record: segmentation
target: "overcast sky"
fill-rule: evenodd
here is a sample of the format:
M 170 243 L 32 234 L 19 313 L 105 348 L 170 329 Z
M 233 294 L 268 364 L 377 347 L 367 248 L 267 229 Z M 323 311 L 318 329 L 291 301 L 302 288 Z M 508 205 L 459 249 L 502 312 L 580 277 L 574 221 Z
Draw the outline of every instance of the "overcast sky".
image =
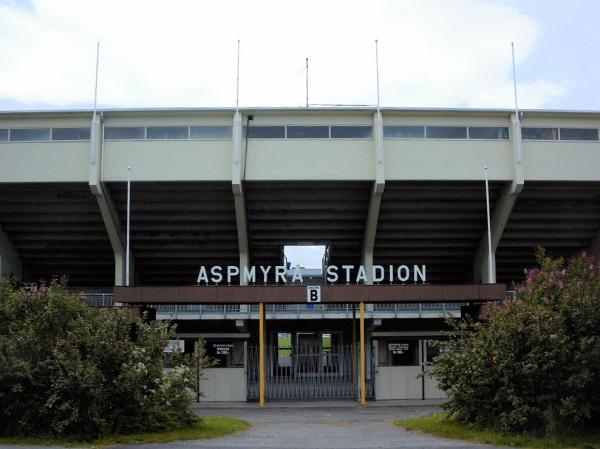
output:
M 510 41 L 515 41 L 521 107 L 532 108 L 600 109 L 600 89 L 596 88 L 600 71 L 600 2 L 594 0 L 478 1 L 458 0 L 378 1 L 374 0 L 310 1 L 134 1 L 0 0 L 0 109 L 87 107 L 92 103 L 96 41 L 101 41 L 99 104 L 106 107 L 187 106 L 231 106 L 235 104 L 236 39 L 242 39 L 240 104 L 244 106 L 303 106 L 305 93 L 303 65 L 307 56 L 310 62 L 310 104 L 372 104 L 376 103 L 374 39 L 380 39 L 381 102 L 383 106 L 513 107 Z

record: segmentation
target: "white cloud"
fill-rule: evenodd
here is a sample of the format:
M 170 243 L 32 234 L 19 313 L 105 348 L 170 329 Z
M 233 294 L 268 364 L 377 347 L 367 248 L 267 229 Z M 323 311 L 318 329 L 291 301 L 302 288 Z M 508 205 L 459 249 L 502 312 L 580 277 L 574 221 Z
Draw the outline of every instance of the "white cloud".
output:
M 96 41 L 101 40 L 100 104 L 114 106 L 232 106 L 235 102 L 236 39 L 242 38 L 240 105 L 295 106 L 304 104 L 304 73 L 300 73 L 306 56 L 310 58 L 310 103 L 374 104 L 375 90 L 374 38 L 380 40 L 381 97 L 383 106 L 424 106 L 511 107 L 513 102 L 509 41 L 517 41 L 517 63 L 526 59 L 535 47 L 538 29 L 534 21 L 504 4 L 463 0 L 447 1 L 294 1 L 270 0 L 205 2 L 193 1 L 138 1 L 106 0 L 99 2 L 34 0 L 32 13 L 9 4 L 0 5 L 0 98 L 29 103 L 46 103 L 58 106 L 92 101 Z M 566 86 L 541 78 L 533 82 L 519 84 L 520 104 L 524 107 L 540 107 L 551 98 L 564 93 Z

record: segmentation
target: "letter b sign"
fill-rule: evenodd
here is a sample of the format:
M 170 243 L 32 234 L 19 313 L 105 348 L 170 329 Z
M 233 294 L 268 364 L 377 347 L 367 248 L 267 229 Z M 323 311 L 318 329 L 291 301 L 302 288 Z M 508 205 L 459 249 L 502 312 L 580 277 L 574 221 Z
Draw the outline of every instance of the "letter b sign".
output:
M 320 286 L 307 286 L 307 303 L 320 303 L 321 301 L 321 293 Z

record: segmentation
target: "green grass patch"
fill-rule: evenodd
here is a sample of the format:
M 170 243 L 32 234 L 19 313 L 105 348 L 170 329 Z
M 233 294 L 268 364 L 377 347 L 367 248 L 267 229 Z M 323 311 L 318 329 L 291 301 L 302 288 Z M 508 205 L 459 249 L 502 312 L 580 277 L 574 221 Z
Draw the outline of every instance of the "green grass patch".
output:
M 443 413 L 438 413 L 417 418 L 401 419 L 397 420 L 393 423 L 407 430 L 424 433 L 446 438 L 494 445 L 509 446 L 531 449 L 600 449 L 600 433 L 583 435 L 579 434 L 538 437 L 526 434 L 505 434 L 495 430 L 475 427 L 459 422 L 455 419 Z
M 109 436 L 93 441 L 84 442 L 70 439 L 36 438 L 0 438 L 0 444 L 10 444 L 28 446 L 34 445 L 47 446 L 56 446 L 86 448 L 106 448 L 120 444 L 159 443 L 163 443 L 184 440 L 208 439 L 225 436 L 237 432 L 247 430 L 250 426 L 249 422 L 233 418 L 221 416 L 210 416 L 204 418 L 192 427 L 180 428 L 162 432 L 157 432 Z

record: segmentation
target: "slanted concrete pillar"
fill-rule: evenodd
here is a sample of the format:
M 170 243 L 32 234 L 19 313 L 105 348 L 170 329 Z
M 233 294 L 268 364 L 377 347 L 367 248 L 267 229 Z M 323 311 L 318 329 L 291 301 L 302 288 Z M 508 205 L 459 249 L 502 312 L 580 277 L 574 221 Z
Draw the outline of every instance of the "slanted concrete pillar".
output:
M 0 224 L 0 278 L 7 278 L 12 275 L 19 279 L 22 279 L 23 266 L 22 262 L 14 246 L 2 229 Z
M 121 286 L 125 285 L 125 257 L 126 253 L 125 249 L 124 238 L 114 204 L 108 190 L 102 180 L 103 130 L 102 119 L 100 114 L 95 114 L 91 124 L 91 140 L 89 170 L 89 181 L 90 189 L 96 198 L 109 239 L 113 250 L 115 261 L 115 286 Z M 130 253 L 130 283 L 133 284 L 133 279 L 134 267 L 133 258 Z
M 381 201 L 385 186 L 384 158 L 383 135 L 383 121 L 381 112 L 377 111 L 374 116 L 374 145 L 375 179 L 371 191 L 363 241 L 361 259 L 361 263 L 365 269 L 367 280 L 367 284 L 373 284 L 373 254 L 379 216 Z
M 245 200 L 243 184 L 245 171 L 246 156 L 242 146 L 243 135 L 242 118 L 240 112 L 236 111 L 233 121 L 232 137 L 233 141 L 232 164 L 232 189 L 234 198 L 234 202 L 238 240 L 240 277 L 240 285 L 247 285 L 247 282 L 243 275 L 244 269 L 249 266 L 249 250 L 247 232 L 247 224 Z
M 496 283 L 496 269 L 495 254 L 507 223 L 518 197 L 524 186 L 524 174 L 521 131 L 521 126 L 519 117 L 514 113 L 511 117 L 511 134 L 513 150 L 513 180 L 507 183 L 502 191 L 500 198 L 496 202 L 491 219 L 491 243 L 492 253 L 491 258 L 492 268 L 490 277 L 489 263 L 490 257 L 489 258 L 487 227 L 480 241 L 478 249 L 473 260 L 473 281 L 477 283 Z

